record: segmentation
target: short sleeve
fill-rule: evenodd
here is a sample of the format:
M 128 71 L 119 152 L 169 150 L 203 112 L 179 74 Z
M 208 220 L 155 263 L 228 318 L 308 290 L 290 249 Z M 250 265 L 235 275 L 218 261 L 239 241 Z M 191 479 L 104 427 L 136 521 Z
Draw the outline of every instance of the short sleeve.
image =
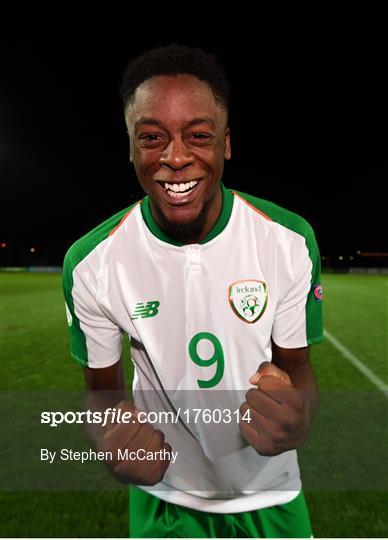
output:
M 312 229 L 309 225 L 307 230 L 298 260 L 295 264 L 295 277 L 291 285 L 277 305 L 272 332 L 273 341 L 280 347 L 289 348 L 303 347 L 324 340 L 322 308 L 322 289 L 320 275 L 321 266 L 319 249 Z
M 63 272 L 63 283 L 65 299 L 65 303 L 70 339 L 71 356 L 84 367 L 99 368 L 109 367 L 117 362 L 120 358 L 122 350 L 122 330 L 106 316 L 99 306 L 96 297 L 96 284 L 92 273 L 84 262 L 73 268 L 69 259 L 65 257 Z

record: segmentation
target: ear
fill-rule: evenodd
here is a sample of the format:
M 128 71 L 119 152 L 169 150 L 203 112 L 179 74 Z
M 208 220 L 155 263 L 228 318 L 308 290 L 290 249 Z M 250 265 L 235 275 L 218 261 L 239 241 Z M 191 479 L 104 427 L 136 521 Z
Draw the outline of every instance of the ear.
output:
M 131 133 L 133 136 L 132 127 L 130 113 L 130 112 L 127 107 L 124 112 L 124 119 L 126 127 L 126 132 L 128 137 L 129 149 L 129 157 L 130 163 L 133 163 L 133 156 L 131 140 Z
M 127 130 L 128 139 L 129 147 L 129 157 L 130 163 L 133 163 L 132 146 L 131 141 L 129 134 L 129 130 Z
M 226 160 L 232 159 L 231 158 L 231 149 L 230 132 L 230 128 L 228 127 L 226 128 L 225 137 L 225 147 L 224 156 Z

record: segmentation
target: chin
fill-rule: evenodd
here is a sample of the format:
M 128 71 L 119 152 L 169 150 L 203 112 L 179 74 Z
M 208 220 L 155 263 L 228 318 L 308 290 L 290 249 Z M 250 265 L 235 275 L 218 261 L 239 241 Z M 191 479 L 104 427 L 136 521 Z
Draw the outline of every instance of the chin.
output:
M 189 231 L 195 229 L 202 220 L 200 215 L 196 215 L 194 216 L 180 216 L 182 217 L 175 216 L 169 219 L 168 220 L 166 216 L 166 226 L 170 229 L 181 230 L 181 231 L 185 230 Z
M 168 216 L 163 214 L 164 229 L 172 234 L 184 234 L 200 232 L 202 230 L 206 217 L 206 213 L 202 210 L 193 211 L 192 209 L 184 211 L 183 209 L 173 209 Z

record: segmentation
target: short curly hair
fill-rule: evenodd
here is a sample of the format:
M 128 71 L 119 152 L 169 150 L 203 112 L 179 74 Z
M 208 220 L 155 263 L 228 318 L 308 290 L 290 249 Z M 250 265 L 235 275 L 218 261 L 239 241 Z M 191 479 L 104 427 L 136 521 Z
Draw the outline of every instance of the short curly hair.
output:
M 133 103 L 136 89 L 146 80 L 159 75 L 189 74 L 208 84 L 214 95 L 216 102 L 228 112 L 229 106 L 230 86 L 223 66 L 219 64 L 214 55 L 196 47 L 189 47 L 172 43 L 168 45 L 148 50 L 131 61 L 124 71 L 119 91 L 123 101 L 124 110 Z

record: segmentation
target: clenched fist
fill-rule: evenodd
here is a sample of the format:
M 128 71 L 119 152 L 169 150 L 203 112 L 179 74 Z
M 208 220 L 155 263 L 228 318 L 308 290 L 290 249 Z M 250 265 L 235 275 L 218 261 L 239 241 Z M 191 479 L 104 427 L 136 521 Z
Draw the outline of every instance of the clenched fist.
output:
M 288 374 L 270 362 L 263 362 L 257 372 L 249 379 L 250 383 L 257 386 L 246 393 L 246 400 L 240 407 L 240 413 L 242 417 L 249 410 L 250 421 L 240 420 L 240 429 L 243 436 L 246 440 L 260 455 L 273 456 L 298 447 L 303 443 L 308 433 L 310 425 L 310 416 L 308 412 L 309 405 L 306 394 L 299 389 L 295 388 Z
M 118 455 L 118 449 L 122 449 L 122 454 L 126 449 L 134 455 L 140 449 L 143 455 L 149 452 L 156 453 L 165 451 L 171 452 L 171 446 L 164 439 L 164 434 L 159 430 L 155 429 L 148 423 L 142 423 L 137 420 L 137 410 L 132 403 L 125 399 L 115 405 L 115 409 L 121 409 L 122 413 L 128 411 L 132 413 L 135 422 L 107 424 L 98 443 L 98 450 L 105 452 L 112 452 L 113 459 L 105 462 L 111 474 L 121 482 L 126 484 L 153 485 L 161 481 L 170 463 L 170 459 L 162 459 L 158 456 L 155 460 L 137 459 L 127 459 L 119 460 Z

